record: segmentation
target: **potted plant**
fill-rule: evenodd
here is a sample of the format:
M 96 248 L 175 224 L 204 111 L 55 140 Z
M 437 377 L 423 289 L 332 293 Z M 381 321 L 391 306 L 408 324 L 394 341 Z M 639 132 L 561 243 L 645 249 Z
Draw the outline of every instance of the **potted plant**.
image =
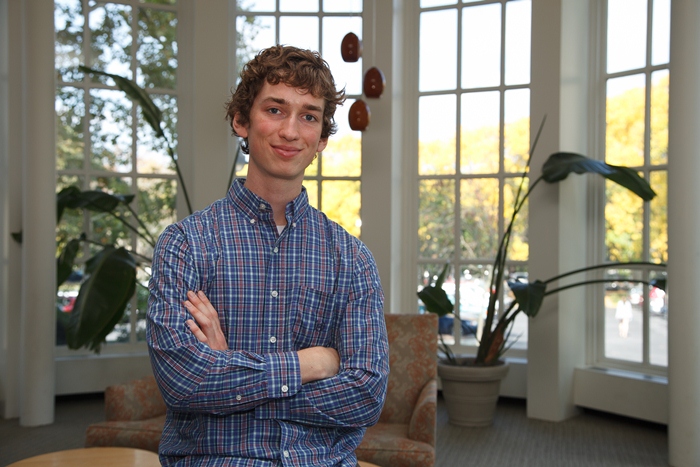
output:
M 521 177 L 510 220 L 499 243 L 491 274 L 488 305 L 476 355 L 471 357 L 456 356 L 439 334 L 439 346 L 443 355 L 438 364 L 438 371 L 451 423 L 464 426 L 481 426 L 490 424 L 498 397 L 501 379 L 508 373 L 508 364 L 501 358 L 512 342 L 509 338 L 514 320 L 521 312 L 533 319 L 537 315 L 545 297 L 568 288 L 594 283 L 627 280 L 623 278 L 590 279 L 559 287 L 548 288 L 563 278 L 595 269 L 609 268 L 611 264 L 595 265 L 561 274 L 544 281 L 507 281 L 514 298 L 506 307 L 501 301 L 506 265 L 506 256 L 515 220 L 530 194 L 541 182 L 556 183 L 567 178 L 569 174 L 595 173 L 633 192 L 645 201 L 653 200 L 655 193 L 647 181 L 630 168 L 611 165 L 576 153 L 560 152 L 552 154 L 543 165 L 541 174 L 525 189 L 525 183 L 536 142 L 542 129 L 541 125 L 527 161 L 525 170 Z M 454 307 L 442 286 L 449 267 L 449 262 L 444 267 L 433 285 L 426 286 L 417 294 L 428 311 L 443 316 L 453 313 Z M 463 383 L 476 380 L 474 394 Z M 619 266 L 649 264 L 642 262 L 614 263 Z M 665 289 L 664 281 L 653 281 L 649 284 Z M 483 407 L 476 407 L 476 402 L 483 402 Z
M 77 296 L 70 304 L 70 313 L 57 309 L 58 333 L 71 349 L 87 348 L 98 353 L 106 338 L 121 321 L 127 306 L 138 287 L 144 287 L 137 279 L 137 268 L 147 271 L 152 259 L 127 247 L 98 243 L 83 233 L 66 241 L 56 258 L 57 288 L 71 278 L 79 278 L 80 286 Z M 136 195 L 117 195 L 98 190 L 82 190 L 76 186 L 69 186 L 57 193 L 57 224 L 60 222 L 66 209 L 79 209 L 114 218 L 127 229 L 133 232 L 147 245 L 154 248 L 158 232 L 150 232 L 131 205 Z M 141 108 L 143 117 L 153 130 L 156 137 L 164 140 L 167 152 L 174 164 L 178 181 L 189 213 L 193 212 L 173 145 L 164 131 L 163 114 L 146 91 L 134 81 L 121 76 L 96 70 L 83 66 L 79 66 L 80 71 L 92 75 L 99 75 L 111 78 L 119 89 Z M 94 253 L 85 263 L 83 274 L 79 272 L 80 267 L 75 261 L 81 247 L 85 243 L 90 244 Z M 240 151 L 240 147 L 230 173 L 229 187 L 232 181 Z M 22 243 L 21 232 L 11 234 L 17 242 Z

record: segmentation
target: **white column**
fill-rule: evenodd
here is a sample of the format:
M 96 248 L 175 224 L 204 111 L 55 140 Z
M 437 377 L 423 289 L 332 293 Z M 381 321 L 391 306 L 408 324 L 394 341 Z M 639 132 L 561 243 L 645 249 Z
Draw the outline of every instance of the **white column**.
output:
M 23 32 L 24 76 L 22 93 L 25 112 L 22 120 L 23 156 L 22 179 L 23 213 L 21 337 L 20 425 L 33 426 L 52 423 L 54 418 L 54 405 L 55 371 L 54 367 L 55 329 L 55 253 L 56 207 L 55 185 L 54 48 L 53 0 L 25 0 L 23 4 Z
M 532 160 L 531 182 L 538 177 L 543 163 L 552 152 L 564 150 L 586 153 L 587 77 L 588 55 L 587 51 L 588 17 L 588 3 L 580 0 L 533 0 L 532 52 L 531 133 L 534 137 L 544 115 L 547 120 Z M 529 417 L 553 421 L 563 420 L 577 413 L 573 400 L 574 369 L 585 362 L 585 306 L 583 289 L 573 289 L 546 298 L 537 317 L 529 320 L 527 386 L 527 412 Z M 555 185 L 542 184 L 535 189 L 530 197 L 529 224 L 530 254 L 528 264 L 530 279 L 545 280 L 562 272 L 582 267 L 585 262 L 585 180 L 573 178 Z
M 393 65 L 392 50 L 395 45 L 393 41 L 393 11 L 392 2 L 380 2 L 364 1 L 364 20 L 362 37 L 364 46 L 362 59 L 363 67 L 363 75 L 371 67 L 378 67 L 384 74 L 386 81 L 386 87 L 381 98 L 362 98 L 370 108 L 371 116 L 370 126 L 362 133 L 362 164 L 361 187 L 362 202 L 361 217 L 363 222 L 361 237 L 374 256 L 380 276 L 385 297 L 385 311 L 389 312 L 391 308 L 392 286 L 392 270 L 391 266 L 393 238 L 391 219 L 393 193 L 392 182 L 388 177 L 392 172 L 392 151 L 393 141 L 391 137 L 393 122 L 392 102 L 396 80 Z M 349 105 L 345 104 L 342 111 L 336 111 L 336 119 L 345 118 Z
M 669 128 L 668 219 L 669 241 L 668 279 L 669 287 L 669 392 L 669 452 L 671 465 L 679 467 L 700 465 L 700 369 L 696 358 L 700 353 L 700 315 L 697 304 L 698 272 L 700 268 L 700 212 L 697 208 L 697 202 L 700 198 L 700 154 L 700 88 L 700 31 L 697 26 L 700 19 L 700 3 L 694 0 L 674 0 L 672 4 L 671 33 Z

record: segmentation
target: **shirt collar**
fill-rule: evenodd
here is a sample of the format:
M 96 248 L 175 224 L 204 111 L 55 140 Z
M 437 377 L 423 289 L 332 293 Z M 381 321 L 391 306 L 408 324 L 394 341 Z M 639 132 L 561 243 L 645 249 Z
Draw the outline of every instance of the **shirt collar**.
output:
M 271 207 L 269 203 L 248 189 L 244 185 L 246 178 L 236 178 L 232 184 L 228 192 L 228 197 L 231 203 L 243 211 L 249 216 L 260 217 L 262 213 L 271 213 Z M 296 223 L 301 219 L 309 207 L 308 196 L 305 187 L 302 186 L 301 193 L 293 200 L 287 204 L 285 215 L 288 223 Z

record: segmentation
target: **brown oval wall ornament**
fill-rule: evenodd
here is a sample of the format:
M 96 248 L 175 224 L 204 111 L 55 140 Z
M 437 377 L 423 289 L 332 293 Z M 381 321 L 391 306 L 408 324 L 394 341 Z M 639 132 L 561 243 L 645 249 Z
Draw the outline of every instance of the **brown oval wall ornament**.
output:
M 386 82 L 382 71 L 378 67 L 373 67 L 368 69 L 364 76 L 363 91 L 368 98 L 379 98 L 384 90 Z
M 362 43 L 359 39 L 358 36 L 351 32 L 346 34 L 341 43 L 341 56 L 345 62 L 357 62 L 362 54 Z
M 349 110 L 349 114 L 348 114 L 350 129 L 357 131 L 364 131 L 368 127 L 370 119 L 370 111 L 368 105 L 363 100 L 359 99 L 352 104 Z

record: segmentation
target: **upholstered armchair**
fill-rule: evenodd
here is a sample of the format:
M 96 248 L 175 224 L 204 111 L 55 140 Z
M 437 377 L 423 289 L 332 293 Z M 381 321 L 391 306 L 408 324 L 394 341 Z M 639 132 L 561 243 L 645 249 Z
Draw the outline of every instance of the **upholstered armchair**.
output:
M 378 424 L 368 429 L 363 440 L 356 451 L 358 459 L 376 464 L 383 467 L 432 467 L 435 462 L 437 393 L 437 316 L 433 314 L 412 315 L 385 314 L 390 350 L 390 373 L 386 401 Z
M 130 447 L 157 452 L 165 422 L 166 407 L 154 377 L 150 376 L 143 379 L 108 387 L 105 392 L 105 421 L 90 425 L 86 432 L 85 447 L 107 446 Z

